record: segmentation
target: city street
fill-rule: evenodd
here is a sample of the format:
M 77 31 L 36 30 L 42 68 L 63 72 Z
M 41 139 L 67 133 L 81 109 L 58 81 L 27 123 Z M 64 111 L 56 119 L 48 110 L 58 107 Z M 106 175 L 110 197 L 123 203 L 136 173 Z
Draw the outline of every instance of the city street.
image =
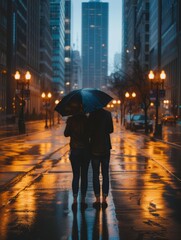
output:
M 29 240 L 90 239 L 153 240 L 176 240 L 180 239 L 181 229 L 181 158 L 181 126 L 164 126 L 163 131 L 163 139 L 158 141 L 151 136 L 146 136 L 138 132 L 134 133 L 121 128 L 119 123 L 115 123 L 115 130 L 111 137 L 113 146 L 111 154 L 110 171 L 110 192 L 107 209 L 95 210 L 92 206 L 94 199 L 92 184 L 92 175 L 91 166 L 89 170 L 89 184 L 87 198 L 88 208 L 82 211 L 79 206 L 77 211 L 73 212 L 71 208 L 72 200 L 71 182 L 72 174 L 69 159 L 69 139 L 63 136 L 64 120 L 61 124 L 45 130 L 43 121 L 32 128 L 29 126 L 28 134 L 13 136 L 4 139 L 1 134 L 0 145 L 0 221 L 0 240 Z
M 0 240 L 181 240 L 181 234 L 181 30 L 181 0 L 149 1 L 137 0 L 51 0 L 34 1 L 22 0 L 0 0 L 0 175 Z M 77 189 L 80 159 L 81 163 L 82 189 Z M 104 173 L 99 172 L 97 159 L 102 155 L 100 170 Z M 101 195 L 99 199 L 99 179 L 101 183 Z M 89 115 L 89 121 L 79 113 Z M 88 169 L 88 190 L 86 176 Z M 84 196 L 87 189 L 85 203 Z M 84 161 L 86 156 L 89 161 Z M 111 148 L 109 133 L 111 137 Z

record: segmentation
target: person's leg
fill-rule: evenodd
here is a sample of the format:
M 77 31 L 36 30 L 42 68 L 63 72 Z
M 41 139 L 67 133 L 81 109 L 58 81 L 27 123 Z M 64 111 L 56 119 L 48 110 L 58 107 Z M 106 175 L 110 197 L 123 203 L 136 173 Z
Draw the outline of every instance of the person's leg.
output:
M 100 181 L 99 177 L 100 173 L 100 159 L 98 157 L 94 157 L 94 155 L 91 160 L 93 172 L 93 185 L 94 193 L 96 197 L 96 202 L 100 202 Z
M 80 165 L 79 156 L 73 151 L 71 151 L 70 158 L 72 169 L 73 174 L 72 185 L 73 196 L 74 198 L 74 203 L 78 202 L 77 201 L 77 198 L 79 189 L 79 185 L 80 169 Z
M 90 161 L 89 156 L 85 153 L 87 152 L 83 152 L 82 158 L 81 161 L 81 202 L 85 202 L 86 192 L 87 192 L 88 180 L 88 170 Z
M 103 180 L 102 189 L 103 198 L 103 202 L 106 202 L 106 199 L 108 195 L 109 191 L 109 166 L 110 158 L 110 154 L 106 154 L 108 155 L 103 156 L 101 160 L 101 171 Z

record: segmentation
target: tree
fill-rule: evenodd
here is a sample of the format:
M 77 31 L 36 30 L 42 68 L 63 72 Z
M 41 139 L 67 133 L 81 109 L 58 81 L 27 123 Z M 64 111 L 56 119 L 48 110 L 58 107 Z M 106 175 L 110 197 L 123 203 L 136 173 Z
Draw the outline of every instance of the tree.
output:
M 130 61 L 126 71 L 127 72 L 123 72 L 121 69 L 116 72 L 112 74 L 111 90 L 119 97 L 122 103 L 121 106 L 124 106 L 125 98 L 125 92 L 128 91 L 135 91 L 137 95 L 137 101 L 140 105 L 144 112 L 145 118 L 145 133 L 148 133 L 148 111 L 150 104 L 150 85 L 149 80 L 147 76 L 147 72 L 144 71 L 141 66 L 139 62 L 140 61 L 135 60 L 131 62 Z M 126 109 L 121 109 L 121 116 L 123 116 L 123 110 L 125 110 Z M 122 124 L 122 120 L 121 118 L 121 122 Z
M 139 93 L 141 108 L 143 109 L 145 117 L 145 133 L 148 133 L 148 111 L 150 104 L 150 84 L 149 80 L 147 76 L 147 72 L 144 71 L 139 62 L 140 61 L 134 61 L 132 64 L 132 76 L 131 80 L 133 85 L 134 85 L 137 90 L 138 94 Z
M 125 92 L 131 87 L 130 83 L 131 83 L 130 78 L 131 77 L 120 69 L 119 70 L 111 74 L 110 83 L 110 90 L 117 96 L 119 100 L 121 100 L 120 108 L 121 114 L 121 126 L 123 123 L 123 117 L 125 114 L 125 107 L 126 109 L 125 100 Z

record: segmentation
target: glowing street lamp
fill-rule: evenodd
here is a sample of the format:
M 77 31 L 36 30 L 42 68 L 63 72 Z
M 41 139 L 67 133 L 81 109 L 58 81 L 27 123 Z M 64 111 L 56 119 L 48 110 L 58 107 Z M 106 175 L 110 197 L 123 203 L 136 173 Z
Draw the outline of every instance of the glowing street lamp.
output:
M 65 91 L 66 89 L 66 93 L 69 93 L 70 92 L 71 84 L 68 80 L 65 84 L 66 88 Z
M 129 106 L 130 120 L 131 121 L 132 107 L 132 103 L 133 105 L 132 100 L 133 99 L 137 98 L 136 97 L 136 93 L 134 92 L 131 93 L 127 92 L 125 94 L 126 99 L 130 100 L 129 101 Z
M 45 119 L 45 128 L 48 128 L 48 123 L 47 125 L 48 121 L 48 110 L 50 107 L 50 100 L 52 96 L 51 92 L 48 92 L 47 95 L 44 91 L 41 95 L 42 99 L 43 99 L 43 103 L 45 107 L 46 114 Z
M 112 102 L 115 107 L 115 111 L 116 115 L 115 116 L 116 122 L 118 122 L 118 107 L 121 103 L 121 101 L 119 100 L 113 100 Z
M 25 122 L 24 113 L 25 99 L 29 99 L 30 95 L 29 85 L 31 77 L 31 75 L 29 71 L 26 72 L 24 76 L 21 76 L 20 72 L 18 71 L 16 71 L 14 77 L 17 83 L 17 91 L 21 100 L 21 109 L 19 115 L 18 123 L 19 133 L 22 134 L 26 133 Z
M 155 75 L 154 73 L 151 69 L 148 75 L 148 77 L 151 81 L 151 88 L 156 90 L 156 100 L 155 104 L 156 110 L 155 127 L 154 137 L 155 136 L 160 136 L 161 134 L 161 125 L 158 124 L 158 115 L 159 99 L 159 90 L 162 89 L 163 91 L 164 87 L 164 81 L 166 78 L 166 74 L 164 70 L 163 70 L 159 73 L 158 71 Z
M 57 115 L 57 123 L 60 124 L 60 116 L 58 112 Z M 56 101 L 55 99 L 55 101 L 56 106 L 59 102 L 58 98 Z

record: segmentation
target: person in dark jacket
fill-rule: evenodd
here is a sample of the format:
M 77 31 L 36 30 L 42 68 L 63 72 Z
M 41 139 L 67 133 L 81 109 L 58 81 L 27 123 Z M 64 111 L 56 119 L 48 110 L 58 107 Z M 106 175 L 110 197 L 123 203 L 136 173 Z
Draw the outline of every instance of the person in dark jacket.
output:
M 110 112 L 106 110 L 102 109 L 100 109 L 96 111 L 91 113 L 89 117 L 89 121 L 90 141 L 90 147 L 91 161 L 93 172 L 93 187 L 96 200 L 93 204 L 94 207 L 99 207 L 101 203 L 100 202 L 100 181 L 99 177 L 100 173 L 100 168 L 101 166 L 102 181 L 103 179 L 102 186 L 102 205 L 103 207 L 107 207 L 107 203 L 106 199 L 108 195 L 109 191 L 109 171 L 110 153 L 110 149 L 112 148 L 111 144 L 110 135 L 113 131 L 113 125 L 112 116 Z
M 72 207 L 76 208 L 77 204 L 77 200 L 79 189 L 79 181 L 81 177 L 81 205 L 82 207 L 86 207 L 85 199 L 87 190 L 88 179 L 87 179 L 89 163 L 90 162 L 89 149 L 88 123 L 88 119 L 86 115 L 82 113 L 75 115 L 68 118 L 66 123 L 66 127 L 64 131 L 64 136 L 66 137 L 70 137 L 70 160 L 73 174 L 72 185 L 73 196 L 74 198 Z

